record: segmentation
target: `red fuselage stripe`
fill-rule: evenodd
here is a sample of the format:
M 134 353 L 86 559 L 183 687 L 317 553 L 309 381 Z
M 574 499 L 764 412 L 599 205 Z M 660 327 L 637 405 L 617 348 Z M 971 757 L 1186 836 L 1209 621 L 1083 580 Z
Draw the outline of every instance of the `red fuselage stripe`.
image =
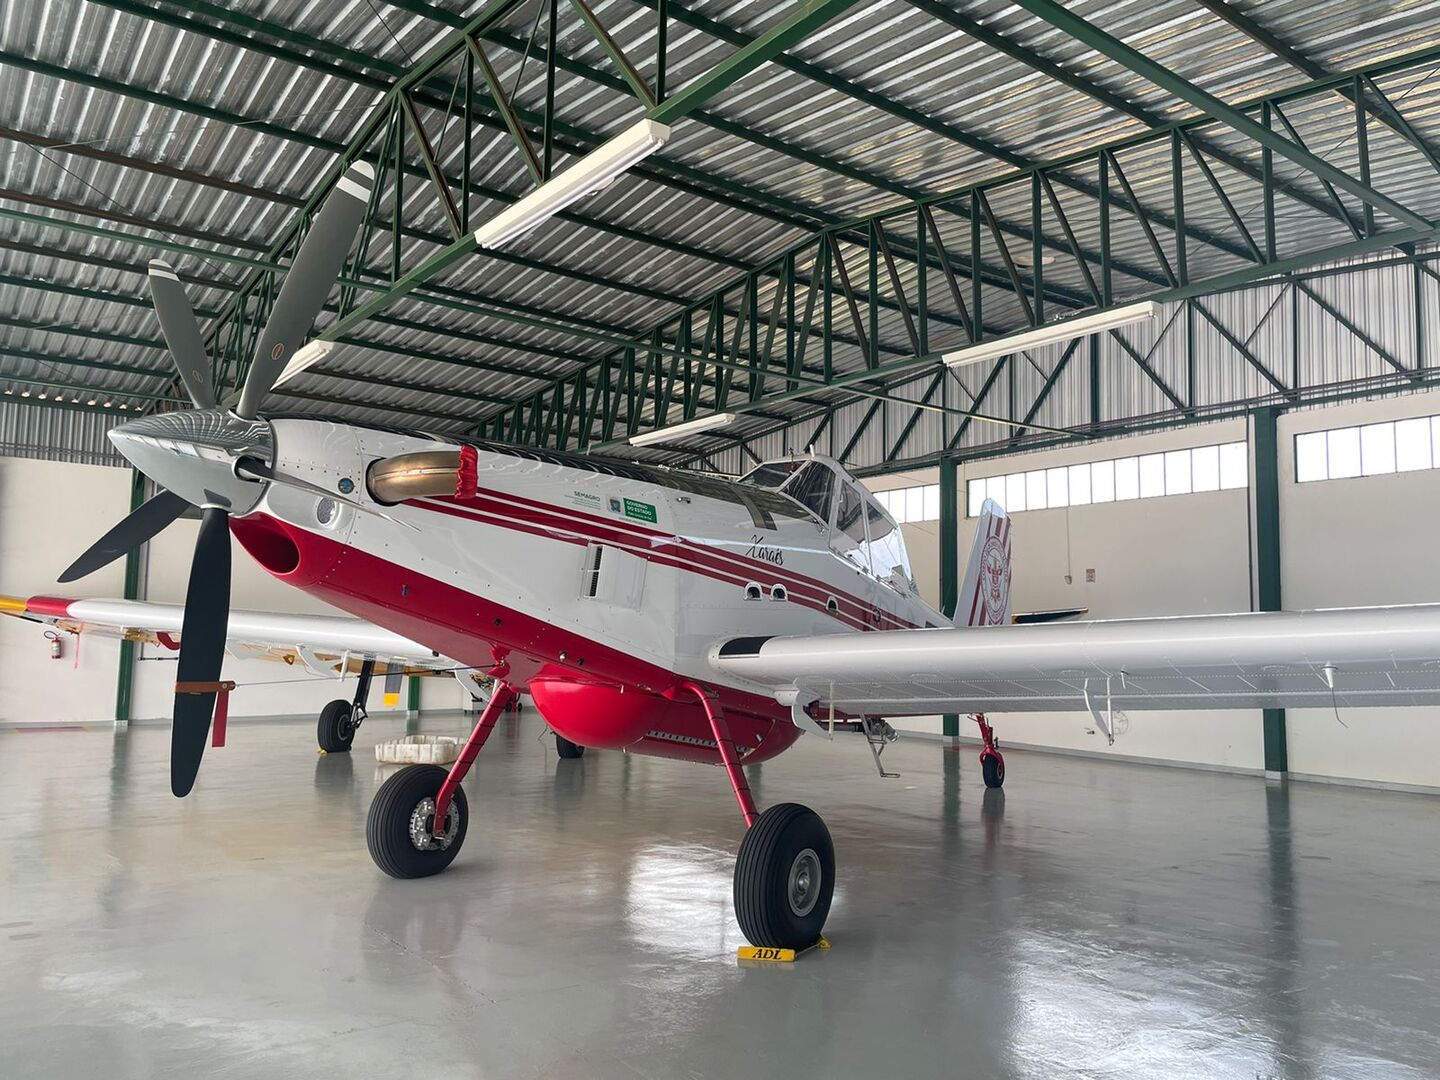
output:
M 600 540 L 705 576 L 728 575 L 721 580 L 783 584 L 789 594 L 819 603 L 819 609 L 860 629 L 869 628 L 874 612 L 879 614 L 878 624 L 887 629 L 911 628 L 915 625 L 882 609 L 878 609 L 833 586 L 760 560 L 753 560 L 670 534 L 566 510 L 516 496 L 510 503 L 488 493 L 461 500 L 435 498 L 412 504 L 440 511 L 452 507 L 471 511 L 478 519 L 531 532 L 536 530 L 524 526 L 541 526 L 541 535 L 579 537 L 584 541 Z M 833 595 L 840 609 L 838 613 L 828 611 L 824 602 Z M 676 548 L 676 555 L 665 557 L 659 549 Z

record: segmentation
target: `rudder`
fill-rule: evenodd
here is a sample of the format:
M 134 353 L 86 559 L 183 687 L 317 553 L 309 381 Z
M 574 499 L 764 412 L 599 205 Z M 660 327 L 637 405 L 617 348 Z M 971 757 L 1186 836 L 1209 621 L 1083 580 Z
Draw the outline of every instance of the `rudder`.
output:
M 1005 625 L 1011 623 L 1011 520 L 999 504 L 987 498 L 982 505 L 954 620 L 960 626 Z

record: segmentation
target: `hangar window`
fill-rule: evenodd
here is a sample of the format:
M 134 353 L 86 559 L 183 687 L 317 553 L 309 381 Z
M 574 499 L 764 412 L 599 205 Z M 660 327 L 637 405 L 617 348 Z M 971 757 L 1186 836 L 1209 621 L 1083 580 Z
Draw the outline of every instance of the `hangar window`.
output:
M 940 496 L 938 483 L 893 489 L 873 493 L 875 498 L 898 524 L 927 521 L 937 521 L 940 516 Z
M 1248 454 L 1245 442 L 1234 442 L 972 479 L 967 483 L 967 516 L 978 517 L 987 498 L 995 500 L 1009 513 L 1244 488 L 1248 486 Z M 1360 453 L 1358 436 L 1356 454 Z
M 1295 436 L 1295 479 L 1299 483 L 1440 468 L 1440 415 L 1303 433 Z

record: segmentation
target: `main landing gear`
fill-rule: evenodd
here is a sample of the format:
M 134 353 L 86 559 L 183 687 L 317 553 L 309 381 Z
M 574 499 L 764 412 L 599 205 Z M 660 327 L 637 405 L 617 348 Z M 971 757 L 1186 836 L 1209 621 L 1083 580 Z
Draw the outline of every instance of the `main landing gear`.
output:
M 350 752 L 355 734 L 368 715 L 366 705 L 376 662 L 372 658 L 363 662 L 353 702 L 339 699 L 330 702 L 321 710 L 317 725 L 317 741 L 320 749 L 327 753 Z
M 376 793 L 367 818 L 366 837 L 372 859 L 383 872 L 395 878 L 418 878 L 440 873 L 453 861 L 464 841 L 468 820 L 468 802 L 460 785 L 503 712 L 516 695 L 514 690 L 498 681 L 457 761 L 448 770 L 434 765 L 408 766 L 387 779 Z
M 714 694 L 693 683 L 685 687 L 699 698 L 710 724 L 723 763 L 748 828 L 737 857 L 733 889 L 736 918 L 746 939 L 754 946 L 802 950 L 815 945 L 820 938 L 833 896 L 835 877 L 833 844 L 825 824 L 813 811 L 799 804 L 781 803 L 758 814 L 729 729 Z
M 983 714 L 976 714 L 974 718 L 979 727 L 983 743 L 980 760 L 984 782 L 987 788 L 996 789 L 1003 787 L 1005 772 L 1005 764 L 995 739 L 993 730 Z

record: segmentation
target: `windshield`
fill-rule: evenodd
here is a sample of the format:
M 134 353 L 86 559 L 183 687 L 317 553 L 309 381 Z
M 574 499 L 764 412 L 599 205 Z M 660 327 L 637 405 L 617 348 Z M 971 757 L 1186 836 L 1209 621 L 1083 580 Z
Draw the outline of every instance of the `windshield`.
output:
M 740 479 L 742 483 L 772 490 L 780 488 L 804 463 L 800 461 L 782 461 L 761 464 Z
M 784 487 L 783 492 L 812 511 L 824 523 L 829 524 L 831 498 L 834 486 L 835 475 L 831 469 L 820 463 L 810 462 Z

